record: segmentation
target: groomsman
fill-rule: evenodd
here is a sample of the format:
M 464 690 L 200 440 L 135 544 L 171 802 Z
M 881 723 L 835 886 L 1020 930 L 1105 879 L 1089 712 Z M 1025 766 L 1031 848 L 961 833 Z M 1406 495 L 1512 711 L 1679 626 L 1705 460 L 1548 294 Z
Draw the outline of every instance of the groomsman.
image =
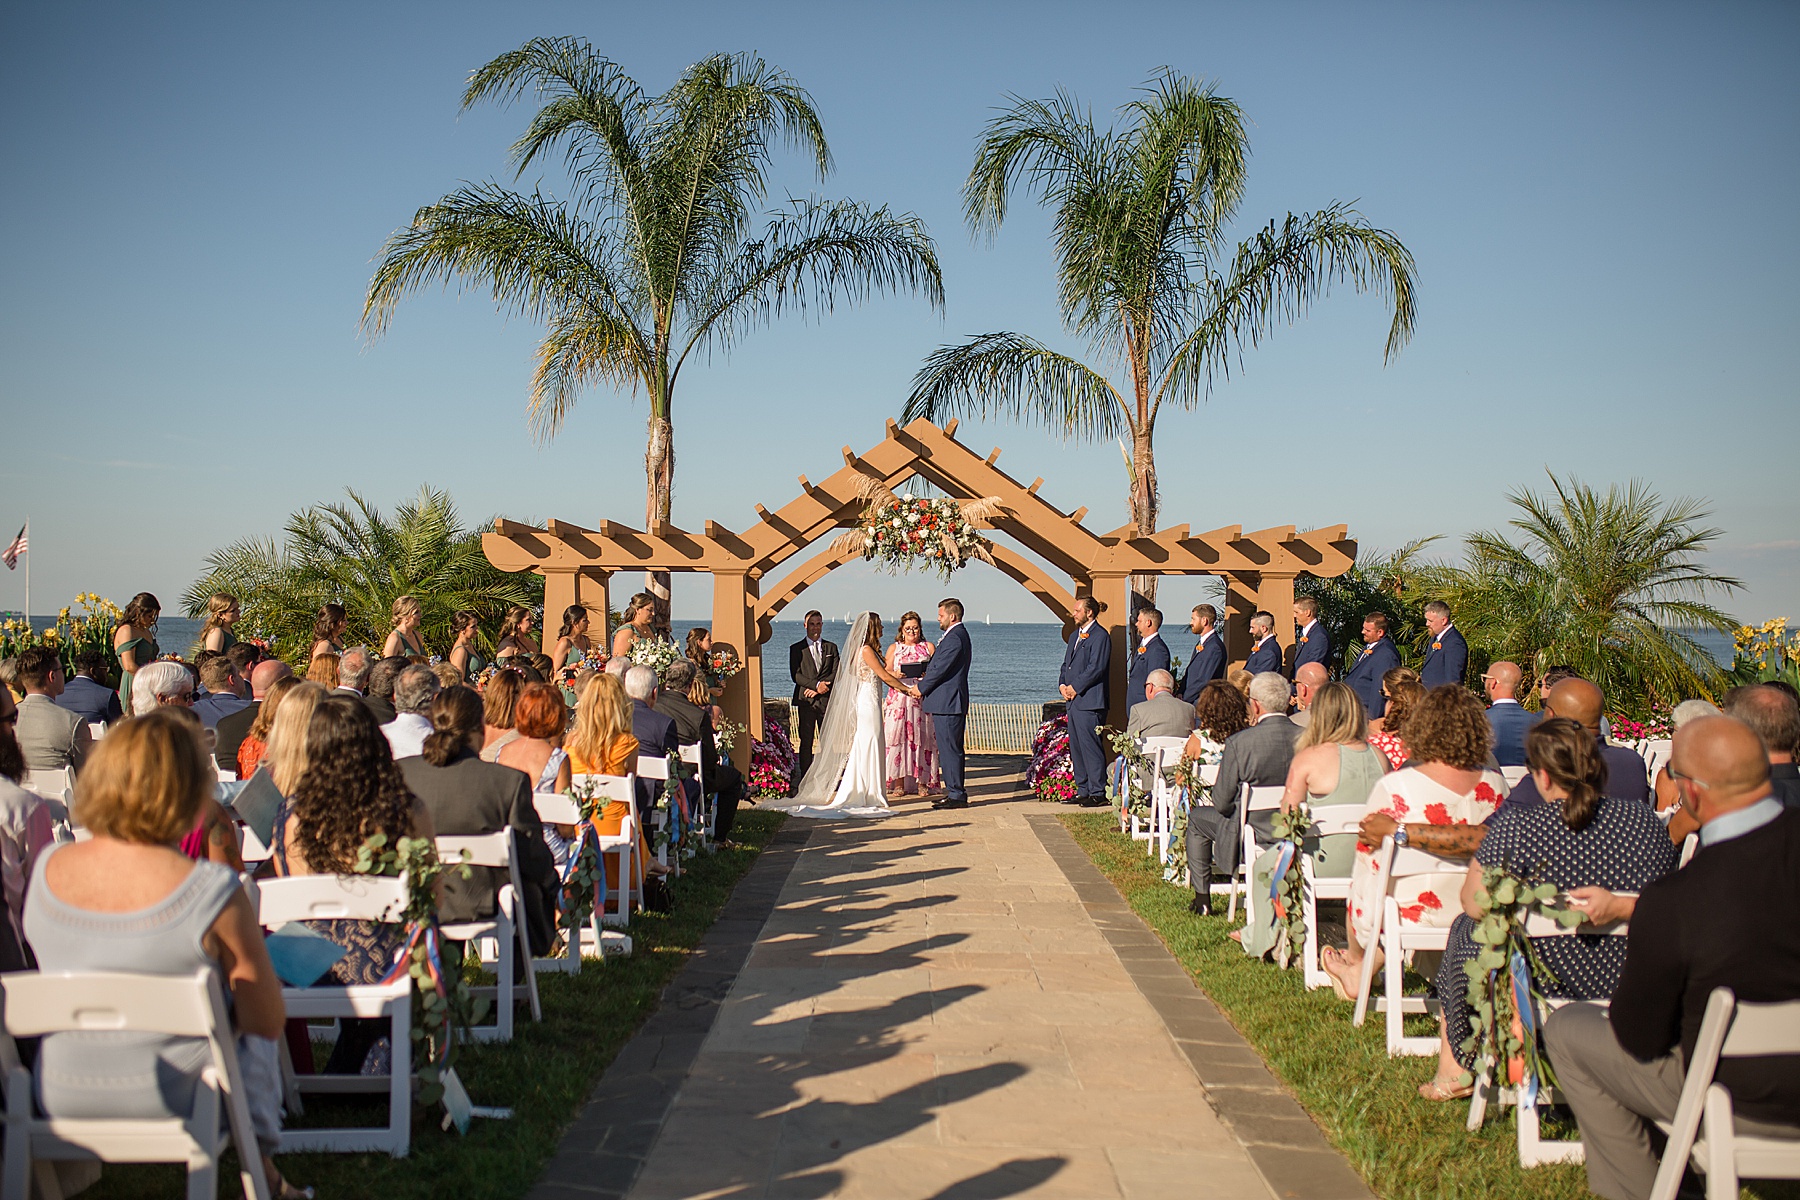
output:
M 1293 604 L 1293 614 L 1297 632 L 1292 676 L 1306 663 L 1318 663 L 1329 672 L 1332 667 L 1329 634 L 1318 618 L 1319 608 L 1317 600 L 1310 597 L 1300 597 Z
M 1059 677 L 1059 690 L 1066 704 L 1077 804 L 1088 807 L 1105 805 L 1105 759 L 1097 729 L 1108 707 L 1108 682 L 1110 667 L 1110 636 L 1096 621 L 1101 608 L 1095 598 L 1078 597 L 1071 610 L 1076 629 L 1069 639 Z
M 1134 704 L 1144 696 L 1147 679 L 1152 671 L 1169 671 L 1171 659 L 1170 652 L 1159 632 L 1163 616 L 1157 608 L 1146 606 L 1138 611 L 1135 623 L 1138 639 L 1128 672 L 1127 691 L 1128 702 Z
M 1428 689 L 1447 684 L 1462 685 L 1466 674 L 1468 651 L 1465 639 L 1453 626 L 1449 607 L 1441 601 L 1432 601 L 1425 606 L 1424 613 L 1425 624 L 1432 637 L 1430 648 L 1420 669 L 1420 683 Z
M 1207 683 L 1225 677 L 1226 653 L 1223 639 L 1216 627 L 1218 615 L 1213 605 L 1203 603 L 1194 607 L 1189 631 L 1198 636 L 1181 689 L 1181 698 L 1189 704 L 1194 703 Z
M 1253 639 L 1253 647 L 1244 668 L 1254 674 L 1265 672 L 1282 673 L 1282 649 L 1274 634 L 1274 616 L 1266 611 L 1258 611 L 1250 620 L 1250 629 Z
M 1400 665 L 1399 653 L 1386 634 L 1387 618 L 1383 613 L 1373 612 L 1365 616 L 1362 626 L 1363 653 L 1343 679 L 1364 702 L 1368 717 L 1372 720 L 1384 716 L 1386 703 L 1382 690 L 1382 679 L 1386 672 Z
M 792 700 L 797 716 L 797 763 L 791 787 L 795 792 L 813 760 L 815 735 L 829 700 L 829 690 L 839 664 L 838 646 L 822 637 L 823 625 L 822 614 L 815 610 L 807 614 L 805 620 L 806 637 L 790 646 L 790 675 L 795 685 Z

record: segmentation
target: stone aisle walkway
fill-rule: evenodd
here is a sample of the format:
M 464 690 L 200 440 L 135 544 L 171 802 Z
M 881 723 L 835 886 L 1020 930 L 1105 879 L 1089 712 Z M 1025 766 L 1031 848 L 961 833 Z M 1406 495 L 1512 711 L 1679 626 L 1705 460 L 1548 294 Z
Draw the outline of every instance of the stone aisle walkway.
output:
M 629 1194 L 634 1200 L 860 1197 L 914 1200 L 983 1200 L 1012 1196 L 1097 1198 L 1367 1196 L 1358 1181 L 1152 935 L 1084 861 L 1045 807 L 1019 796 L 1015 759 L 977 763 L 975 807 L 941 814 L 915 804 L 882 821 L 788 823 L 785 858 L 759 863 L 769 914 L 758 930 L 744 927 L 695 961 L 701 983 L 671 990 L 670 1017 L 623 1053 L 533 1195 L 538 1198 Z M 1236 1110 L 1211 1093 L 1206 1065 L 1217 1064 Z

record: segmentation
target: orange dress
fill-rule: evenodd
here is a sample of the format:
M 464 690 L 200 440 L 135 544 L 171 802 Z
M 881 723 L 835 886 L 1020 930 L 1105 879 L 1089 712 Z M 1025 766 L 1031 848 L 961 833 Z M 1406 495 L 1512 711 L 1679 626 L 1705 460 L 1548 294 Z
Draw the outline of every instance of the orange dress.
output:
M 241 780 L 248 780 L 266 755 L 268 744 L 262 739 L 247 735 L 239 747 L 237 755 L 237 765 L 238 775 Z
M 614 734 L 598 761 L 588 760 L 571 748 L 568 753 L 572 774 L 625 775 L 625 766 L 638 751 L 639 743 L 632 734 Z M 591 822 L 597 834 L 604 836 L 617 836 L 622 830 L 624 817 L 630 810 L 630 801 L 611 801 Z M 633 885 L 641 891 L 649 849 L 641 822 L 638 828 Z M 609 888 L 617 890 L 619 875 L 619 855 L 606 853 L 603 857 Z

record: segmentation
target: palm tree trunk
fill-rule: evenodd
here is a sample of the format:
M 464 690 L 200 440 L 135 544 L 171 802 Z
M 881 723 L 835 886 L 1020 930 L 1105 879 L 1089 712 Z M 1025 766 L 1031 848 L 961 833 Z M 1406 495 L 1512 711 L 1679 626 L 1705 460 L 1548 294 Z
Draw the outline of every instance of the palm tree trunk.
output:
M 646 458 L 647 504 L 646 513 L 646 529 L 652 529 L 660 522 L 669 522 L 672 506 L 672 488 L 675 462 L 672 423 L 664 413 L 654 411 L 649 419 Z M 666 605 L 671 601 L 671 573 L 665 570 L 648 572 L 646 576 L 647 591 Z
M 1142 422 L 1134 432 L 1132 460 L 1133 478 L 1129 495 L 1132 520 L 1138 537 L 1156 533 L 1159 503 L 1153 443 L 1153 428 L 1149 422 Z M 1139 574 L 1132 577 L 1132 590 L 1149 604 L 1155 601 L 1159 576 L 1155 574 Z

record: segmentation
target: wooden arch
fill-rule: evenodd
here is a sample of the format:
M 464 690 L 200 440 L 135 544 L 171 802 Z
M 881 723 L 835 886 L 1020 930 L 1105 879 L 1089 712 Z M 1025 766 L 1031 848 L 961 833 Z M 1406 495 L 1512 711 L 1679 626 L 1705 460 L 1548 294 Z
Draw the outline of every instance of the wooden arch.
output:
M 776 511 L 756 504 L 757 523 L 739 533 L 710 520 L 698 534 L 661 522 L 644 531 L 606 520 L 591 528 L 551 519 L 542 529 L 502 519 L 482 538 L 486 556 L 501 570 L 534 570 L 544 576 L 546 618 L 577 602 L 606 613 L 611 576 L 620 571 L 707 572 L 714 578 L 713 638 L 740 651 L 746 667 L 728 686 L 723 702 L 731 718 L 762 735 L 762 649 L 778 613 L 819 579 L 858 556 L 826 548 L 776 577 L 776 569 L 836 529 L 856 526 L 865 507 L 857 489 L 866 476 L 893 488 L 918 477 L 955 499 L 998 497 L 1002 512 L 984 524 L 1014 540 L 1050 568 L 1004 545 L 995 544 L 995 567 L 1022 585 L 1061 619 L 1077 595 L 1094 595 L 1106 604 L 1102 620 L 1114 640 L 1113 723 L 1122 725 L 1131 574 L 1220 575 L 1226 580 L 1226 633 L 1229 658 L 1240 662 L 1249 650 L 1248 619 L 1258 608 L 1274 612 L 1281 642 L 1292 642 L 1288 620 L 1296 575 L 1339 576 L 1353 564 L 1356 550 L 1343 525 L 1303 532 L 1287 525 L 1245 534 L 1239 525 L 1194 535 L 1184 523 L 1140 539 L 1129 526 L 1098 536 L 1081 524 L 1086 508 L 1067 514 L 1037 495 L 1043 478 L 1024 485 L 997 467 L 998 447 L 984 458 L 955 440 L 956 421 L 941 428 L 922 418 L 904 427 L 888 420 L 884 439 L 864 454 L 843 448 L 844 465 L 818 484 L 799 475 L 800 494 Z M 749 748 L 738 747 L 742 767 Z

